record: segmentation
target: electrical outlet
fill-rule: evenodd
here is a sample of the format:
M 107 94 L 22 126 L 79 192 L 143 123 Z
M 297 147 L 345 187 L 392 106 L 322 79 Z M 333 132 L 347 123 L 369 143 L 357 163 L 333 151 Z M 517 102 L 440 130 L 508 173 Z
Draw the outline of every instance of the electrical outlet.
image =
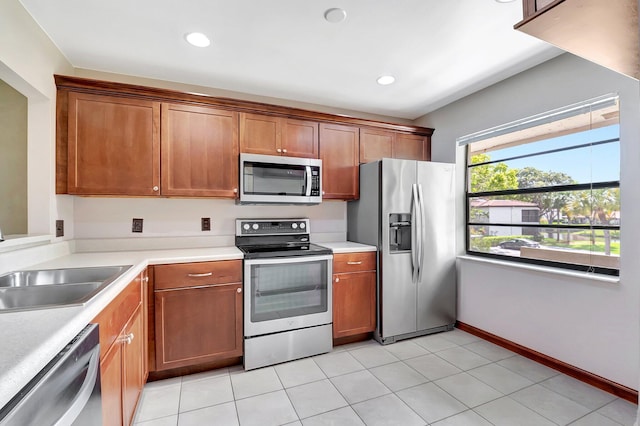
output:
M 56 232 L 56 237 L 63 237 L 64 235 L 64 221 L 62 220 L 56 220 L 55 224 Z
M 201 218 L 201 230 L 204 231 L 211 231 L 211 219 L 207 217 L 205 218 Z
M 133 218 L 132 225 L 132 232 L 135 233 L 142 233 L 143 231 L 143 219 L 141 218 Z

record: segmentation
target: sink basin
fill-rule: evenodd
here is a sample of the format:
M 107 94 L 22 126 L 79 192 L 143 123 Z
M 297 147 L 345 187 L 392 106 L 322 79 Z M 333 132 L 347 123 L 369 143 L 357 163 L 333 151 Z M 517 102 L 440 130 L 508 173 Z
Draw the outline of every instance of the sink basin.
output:
M 129 269 L 131 265 L 118 266 L 25 271 L 14 272 L 0 276 L 0 312 L 49 308 L 84 304 L 96 295 L 104 288 Z

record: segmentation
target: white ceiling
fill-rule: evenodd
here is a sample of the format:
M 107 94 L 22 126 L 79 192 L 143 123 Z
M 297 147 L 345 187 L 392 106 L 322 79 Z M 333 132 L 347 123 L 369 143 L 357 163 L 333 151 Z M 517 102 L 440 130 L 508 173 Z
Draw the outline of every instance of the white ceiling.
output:
M 522 2 L 500 3 L 493 0 L 101 0 L 21 0 L 23 5 L 75 67 L 179 82 L 409 119 L 413 119 L 557 55 L 560 50 L 512 29 L 522 17 Z M 213 43 L 208 48 L 197 48 L 185 43 L 184 34 L 193 31 L 204 32 Z M 348 17 L 341 23 L 328 23 L 323 16 L 325 11 L 333 6 L 345 9 Z M 397 83 L 389 86 L 379 86 L 375 79 L 382 74 L 394 74 Z

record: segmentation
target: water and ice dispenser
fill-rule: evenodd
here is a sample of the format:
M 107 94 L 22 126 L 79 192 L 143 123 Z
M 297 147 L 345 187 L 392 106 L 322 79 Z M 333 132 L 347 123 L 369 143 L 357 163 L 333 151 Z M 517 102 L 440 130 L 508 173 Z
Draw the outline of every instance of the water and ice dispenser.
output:
M 407 213 L 393 213 L 389 215 L 389 250 L 391 253 L 398 252 L 406 252 L 411 250 L 411 226 L 412 228 L 411 214 Z

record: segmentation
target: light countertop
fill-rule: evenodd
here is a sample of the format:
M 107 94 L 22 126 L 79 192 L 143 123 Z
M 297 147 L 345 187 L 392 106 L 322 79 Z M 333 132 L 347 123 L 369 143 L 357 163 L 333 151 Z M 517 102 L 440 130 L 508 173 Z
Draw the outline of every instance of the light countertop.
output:
M 331 249 L 335 253 L 365 252 L 376 251 L 376 246 L 367 245 L 353 242 L 346 241 L 341 242 L 321 242 L 317 244 Z
M 132 265 L 132 267 L 85 305 L 17 312 L 0 313 L 0 407 L 4 406 L 23 387 L 70 341 L 142 271 L 149 265 L 169 263 L 182 263 L 223 260 L 242 259 L 242 253 L 235 247 L 136 251 L 81 253 L 71 254 L 43 263 L 33 265 L 27 269 L 49 269 L 77 267 L 124 265 Z

